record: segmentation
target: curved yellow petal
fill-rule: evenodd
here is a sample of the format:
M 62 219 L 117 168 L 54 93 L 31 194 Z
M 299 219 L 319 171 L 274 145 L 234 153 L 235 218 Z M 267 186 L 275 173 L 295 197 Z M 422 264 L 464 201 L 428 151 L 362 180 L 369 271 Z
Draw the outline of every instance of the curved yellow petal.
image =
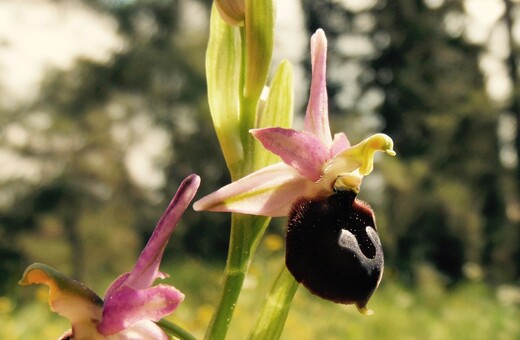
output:
M 361 184 L 362 177 L 370 174 L 373 169 L 374 156 L 377 151 L 381 151 L 395 157 L 393 140 L 385 134 L 379 133 L 373 135 L 357 144 L 339 153 L 324 166 L 322 178 L 318 181 L 326 188 L 334 188 L 338 190 L 351 190 L 355 192 L 359 192 L 359 188 Z
M 347 158 L 359 164 L 359 173 L 364 176 L 368 175 L 372 172 L 374 156 L 377 151 L 381 151 L 393 156 L 397 155 L 393 149 L 394 144 L 392 139 L 386 134 L 379 133 L 373 135 L 352 147 L 339 154 L 337 157 L 342 158 Z
M 66 276 L 48 265 L 36 263 L 28 267 L 25 271 L 22 278 L 19 282 L 20 285 L 43 284 L 49 286 L 49 303 L 51 310 L 65 317 L 71 322 L 74 335 L 78 338 L 89 338 L 96 339 L 100 336 L 95 327 L 102 317 L 102 313 L 103 303 L 102 299 L 91 290 L 83 284 Z

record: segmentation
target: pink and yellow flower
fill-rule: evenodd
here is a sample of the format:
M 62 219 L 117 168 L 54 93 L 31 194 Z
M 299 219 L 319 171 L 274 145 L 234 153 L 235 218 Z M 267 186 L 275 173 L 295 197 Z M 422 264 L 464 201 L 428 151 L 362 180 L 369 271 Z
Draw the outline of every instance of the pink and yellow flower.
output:
M 310 95 L 305 118 L 303 131 L 278 127 L 273 127 L 250 130 L 254 137 L 268 150 L 281 158 L 281 162 L 260 169 L 238 180 L 195 202 L 194 209 L 271 216 L 289 216 L 286 237 L 286 265 L 296 281 L 302 284 L 314 294 L 331 301 L 346 304 L 355 304 L 360 312 L 368 315 L 372 312 L 365 306 L 381 281 L 384 267 L 383 250 L 378 236 L 374 213 L 367 204 L 357 199 L 363 177 L 371 173 L 373 169 L 374 154 L 379 150 L 391 155 L 395 155 L 392 138 L 384 134 L 375 134 L 355 145 L 351 146 L 345 133 L 337 133 L 332 137 L 329 125 L 326 83 L 326 64 L 327 42 L 324 32 L 319 29 L 311 38 L 312 77 Z
M 173 286 L 162 284 L 152 286 L 156 278 L 166 278 L 167 274 L 159 272 L 159 266 L 166 246 L 180 218 L 192 200 L 200 184 L 200 178 L 196 175 L 191 175 L 182 182 L 176 194 L 165 211 L 132 271 L 122 275 L 111 284 L 106 292 L 104 301 L 85 285 L 69 278 L 47 265 L 37 263 L 28 267 L 20 281 L 20 285 L 41 284 L 49 286 L 49 304 L 52 310 L 69 319 L 72 325 L 71 329 L 63 335 L 61 339 L 170 339 L 166 334 L 155 322 L 173 312 L 184 299 L 184 295 Z
M 363 176 L 370 174 L 373 169 L 373 159 L 376 151 L 382 151 L 390 155 L 395 155 L 392 139 L 383 133 L 376 134 L 351 147 L 346 134 L 338 133 L 332 137 L 329 125 L 326 83 L 326 64 L 327 42 L 324 32 L 319 29 L 311 38 L 312 77 L 310 95 L 305 118 L 303 131 L 276 127 L 254 129 L 250 131 L 256 139 L 260 141 L 264 147 L 281 158 L 281 162 L 265 167 L 222 188 L 194 203 L 195 210 L 203 210 L 242 213 L 267 216 L 285 216 L 289 214 L 292 205 L 299 197 L 325 197 L 330 195 L 336 190 L 351 190 L 358 194 Z

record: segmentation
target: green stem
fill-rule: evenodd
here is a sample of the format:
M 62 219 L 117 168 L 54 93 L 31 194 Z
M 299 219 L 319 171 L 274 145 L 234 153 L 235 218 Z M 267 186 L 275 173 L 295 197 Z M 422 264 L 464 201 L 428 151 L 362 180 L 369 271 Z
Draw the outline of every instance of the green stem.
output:
M 265 300 L 249 338 L 251 340 L 261 340 L 266 339 L 275 340 L 280 338 L 282 332 L 290 309 L 291 303 L 299 285 L 287 268 L 284 263 L 281 270 Z
M 240 294 L 247 271 L 253 255 L 270 219 L 269 217 L 237 214 L 232 214 L 232 220 L 230 240 L 228 254 L 224 276 L 224 285 L 217 308 L 205 335 L 205 339 L 212 340 L 224 339 L 226 335 Z M 244 152 L 244 157 L 239 171 L 231 174 L 233 180 L 237 180 L 252 172 L 258 167 L 268 164 L 255 164 L 254 149 L 254 139 L 248 131 L 256 126 L 256 114 L 259 98 L 245 97 L 244 92 L 246 80 L 246 59 L 245 30 L 242 26 L 239 30 L 241 38 L 241 69 L 239 81 L 239 91 L 240 111 L 239 124 L 240 136 Z
M 217 340 L 224 339 L 227 333 L 242 287 L 251 259 L 265 230 L 270 219 L 266 217 L 237 214 L 232 214 L 232 220 L 230 241 L 226 266 L 224 274 L 224 284 L 221 297 L 214 315 L 205 335 L 205 339 L 210 340 Z
M 256 127 L 257 113 L 257 109 L 259 97 L 246 97 L 244 93 L 246 80 L 247 76 L 246 71 L 247 54 L 245 42 L 245 30 L 243 26 L 239 30 L 240 33 L 242 46 L 241 51 L 241 71 L 239 81 L 239 90 L 240 112 L 239 127 L 241 140 L 244 152 L 244 158 L 239 176 L 237 179 L 249 174 L 255 170 L 254 147 L 254 139 L 249 130 Z
M 167 333 L 181 340 L 196 340 L 196 338 L 187 331 L 178 325 L 172 322 L 165 319 L 162 319 L 159 321 L 155 323 L 160 327 Z

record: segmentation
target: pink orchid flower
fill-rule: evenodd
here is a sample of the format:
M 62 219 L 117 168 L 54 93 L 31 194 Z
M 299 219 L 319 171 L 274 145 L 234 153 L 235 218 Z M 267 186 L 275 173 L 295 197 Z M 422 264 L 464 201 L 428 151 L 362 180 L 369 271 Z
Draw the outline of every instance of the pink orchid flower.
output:
M 282 162 L 265 167 L 239 180 L 234 182 L 195 202 L 194 210 L 203 210 L 242 213 L 269 216 L 284 216 L 288 215 L 294 202 L 301 197 L 327 197 L 337 190 L 351 190 L 358 194 L 362 178 L 373 170 L 373 158 L 376 151 L 383 151 L 390 155 L 395 155 L 392 139 L 384 134 L 376 134 L 351 147 L 345 133 L 336 133 L 332 139 L 329 125 L 328 110 L 328 100 L 326 88 L 326 64 L 327 42 L 324 32 L 320 29 L 311 37 L 312 77 L 310 95 L 304 123 L 304 131 L 276 127 L 250 130 L 252 134 L 267 149 L 281 158 Z
M 65 339 L 169 339 L 165 332 L 155 323 L 175 310 L 184 299 L 184 295 L 173 286 L 162 284 L 152 286 L 155 279 L 169 277 L 158 270 L 166 246 L 181 216 L 192 200 L 200 184 L 200 178 L 196 175 L 190 175 L 181 184 L 177 192 L 159 221 L 152 235 L 132 271 L 122 275 L 111 284 L 106 293 L 104 301 L 85 285 L 69 278 L 47 265 L 36 263 L 27 268 L 20 282 L 21 285 L 38 284 L 46 284 L 50 288 L 49 303 L 52 310 L 71 320 L 72 328 L 60 338 Z

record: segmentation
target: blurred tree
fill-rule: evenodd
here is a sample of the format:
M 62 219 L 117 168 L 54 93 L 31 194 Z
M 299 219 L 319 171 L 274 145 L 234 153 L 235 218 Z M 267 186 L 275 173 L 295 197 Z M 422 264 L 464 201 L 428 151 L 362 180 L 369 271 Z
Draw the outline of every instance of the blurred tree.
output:
M 509 54 L 507 58 L 507 62 L 509 71 L 509 76 L 513 86 L 510 102 L 508 110 L 514 116 L 516 123 L 516 134 L 515 143 L 517 164 L 516 165 L 516 182 L 520 183 L 520 165 L 518 165 L 520 158 L 520 97 L 517 54 L 517 48 L 514 37 L 514 27 L 515 23 L 514 12 L 517 8 L 513 1 L 509 0 L 504 0 L 505 8 L 503 19 L 506 23 L 509 46 Z M 519 191 L 518 195 L 520 196 L 520 185 L 519 185 L 517 189 Z
M 119 32 L 126 45 L 106 64 L 81 59 L 71 71 L 57 71 L 49 73 L 36 102 L 6 113 L 4 117 L 10 126 L 20 126 L 28 135 L 28 141 L 19 145 L 6 143 L 14 156 L 32 163 L 38 170 L 38 178 L 8 178 L 1 183 L 5 197 L 0 213 L 0 253 L 3 272 L 2 279 L 17 278 L 28 263 L 39 261 L 60 267 L 82 281 L 98 282 L 99 286 L 107 286 L 98 279 L 129 270 L 137 251 L 141 248 L 179 183 L 189 173 L 196 172 L 204 178 L 203 191 L 209 191 L 228 181 L 224 163 L 212 128 L 205 92 L 204 55 L 207 38 L 209 2 L 156 0 L 143 2 L 102 1 L 85 3 L 101 13 L 113 16 L 119 24 Z M 228 217 L 215 214 L 201 216 L 187 212 L 171 246 L 211 259 L 224 258 L 227 248 L 227 228 L 218 225 L 228 223 Z M 32 121 L 44 121 L 45 128 L 31 128 Z M 15 281 L 0 284 L 0 294 Z M 144 162 L 145 172 L 135 169 Z M 7 141 L 6 134 L 0 134 Z
M 204 64 L 209 25 L 209 12 L 211 1 L 161 1 L 152 1 L 145 3 L 129 3 L 122 6 L 113 6 L 112 11 L 120 23 L 122 30 L 132 43 L 133 51 L 126 54 L 135 66 L 125 64 L 122 70 L 140 69 L 143 74 L 139 75 L 139 81 L 142 85 L 141 93 L 148 99 L 157 122 L 170 133 L 171 142 L 170 159 L 166 166 L 165 195 L 170 195 L 185 176 L 192 172 L 198 173 L 203 179 L 200 195 L 208 193 L 228 182 L 229 179 L 212 124 L 207 103 L 205 73 Z M 172 247 L 181 248 L 193 255 L 202 257 L 207 260 L 216 259 L 224 260 L 227 248 L 229 216 L 221 214 L 193 214 L 188 211 L 174 239 Z M 148 27 L 147 33 L 142 30 Z
M 510 125 L 506 129 L 513 133 L 504 133 L 503 129 L 499 129 L 499 145 L 503 156 L 505 165 L 506 171 L 503 181 L 505 187 L 504 194 L 506 201 L 506 208 L 507 216 L 510 222 L 510 230 L 506 233 L 502 234 L 499 240 L 502 244 L 502 247 L 496 247 L 495 251 L 490 254 L 496 258 L 509 259 L 513 253 L 513 257 L 509 260 L 516 264 L 516 268 L 515 276 L 520 278 L 520 266 L 517 265 L 520 261 L 520 249 L 518 245 L 520 241 L 520 124 L 520 91 L 518 59 L 518 42 L 515 36 L 515 27 L 518 21 L 519 5 L 511 0 L 504 0 L 504 11 L 503 15 L 495 25 L 494 29 L 499 32 L 503 24 L 508 44 L 505 51 L 506 56 L 504 59 L 507 66 L 508 76 L 511 83 L 511 91 L 506 101 L 498 104 L 503 111 L 501 115 L 503 125 Z
M 441 272 L 453 279 L 462 278 L 464 264 L 473 263 L 487 267 L 493 279 L 511 279 L 516 265 L 508 256 L 497 258 L 491 254 L 499 250 L 511 254 L 513 248 L 503 249 L 503 237 L 511 231 L 505 217 L 501 185 L 502 167 L 498 156 L 497 133 L 498 111 L 491 105 L 483 85 L 483 78 L 478 66 L 479 46 L 472 46 L 459 35 L 449 35 L 445 26 L 447 15 L 463 17 L 462 1 L 447 1 L 432 9 L 422 0 L 398 0 L 390 2 L 376 11 L 379 27 L 373 38 L 389 40 L 389 47 L 381 49 L 381 55 L 373 63 L 377 83 L 385 91 L 385 99 L 380 111 L 386 123 L 385 131 L 394 138 L 399 159 L 387 169 L 388 193 L 386 222 L 394 240 L 390 249 L 395 265 L 407 271 L 423 263 L 431 262 Z

